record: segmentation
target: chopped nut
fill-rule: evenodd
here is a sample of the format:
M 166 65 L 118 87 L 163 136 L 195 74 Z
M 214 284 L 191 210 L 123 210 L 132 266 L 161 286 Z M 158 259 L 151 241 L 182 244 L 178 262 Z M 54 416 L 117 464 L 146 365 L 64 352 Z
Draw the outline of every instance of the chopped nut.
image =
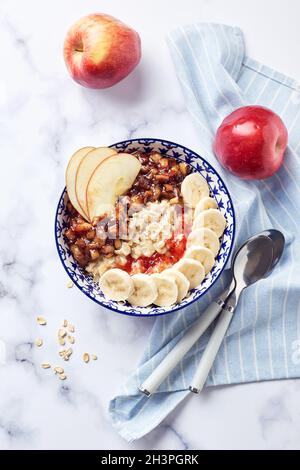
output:
M 35 344 L 37 347 L 41 347 L 43 344 L 43 340 L 39 338 L 40 339 L 36 339 Z
M 93 230 L 88 231 L 86 235 L 86 237 L 88 240 L 92 240 L 94 239 L 96 234 L 96 230 L 92 229 Z
M 97 356 L 98 355 L 92 354 L 91 357 L 92 360 L 97 360 L 98 359 Z
M 165 174 L 158 174 L 154 176 L 156 177 L 155 178 L 157 181 L 165 183 L 165 182 L 169 181 L 169 176 Z
M 57 367 L 53 367 L 55 368 L 53 369 L 56 375 L 57 374 L 62 374 L 64 373 L 64 369 L 62 367 L 58 366 Z
M 75 342 L 75 338 L 73 336 L 69 335 L 68 334 L 67 339 L 69 342 L 69 343 L 74 344 Z
M 173 191 L 173 189 L 174 189 L 172 185 L 168 183 L 169 184 L 165 184 L 164 189 L 166 191 Z
M 47 369 L 51 368 L 51 365 L 48 363 L 42 363 L 41 365 L 43 369 Z
M 161 193 L 161 188 L 160 190 L 159 186 L 155 186 L 152 190 L 152 200 L 154 201 L 158 200 L 159 197 Z
M 88 353 L 84 353 L 83 355 L 83 359 L 85 363 L 88 363 L 90 359 L 90 357 Z
M 73 281 L 69 281 L 67 285 L 67 288 L 72 288 L 74 285 Z
M 76 238 L 76 236 L 73 230 L 71 228 L 69 229 L 65 232 L 65 236 L 71 241 L 74 241 Z
M 75 331 L 75 327 L 71 324 L 68 324 L 67 329 L 69 332 L 74 332 Z
M 95 249 L 91 249 L 90 252 L 90 256 L 92 261 L 93 261 L 97 260 L 100 256 L 100 255 L 99 251 Z
M 65 329 L 68 325 L 68 321 L 65 319 L 63 323 L 63 327 L 65 327 Z
M 38 324 L 41 325 L 46 325 L 47 323 L 47 321 L 42 317 L 38 316 L 37 319 Z
M 120 239 L 116 239 L 114 242 L 115 249 L 118 250 L 121 248 L 122 244 L 121 240 Z
M 183 175 L 185 176 L 187 174 L 188 168 L 187 164 L 183 162 L 180 162 L 179 165 L 180 170 Z
M 179 202 L 179 198 L 177 197 L 175 197 L 169 200 L 170 204 L 178 204 Z
M 67 376 L 64 374 L 58 374 L 59 379 L 62 380 L 66 380 Z
M 80 248 L 83 249 L 85 249 L 86 245 L 86 243 L 84 239 L 80 239 L 80 238 L 76 240 L 75 245 Z
M 153 153 L 151 153 L 150 156 L 151 160 L 155 162 L 156 163 L 162 158 L 160 154 L 161 153 L 155 152 Z
M 179 173 L 180 169 L 179 165 L 175 164 L 177 165 L 172 166 L 171 169 L 171 173 L 174 175 Z
M 64 357 L 64 356 L 66 352 L 65 348 L 64 350 L 59 351 L 59 355 L 62 357 Z
M 59 344 L 62 346 L 66 345 L 65 344 L 65 342 L 64 338 L 59 337 L 58 340 Z
M 110 245 L 105 245 L 101 248 L 101 252 L 105 255 L 109 255 L 114 254 L 114 247 Z
M 159 162 L 159 165 L 164 168 L 167 168 L 169 164 L 168 159 L 166 158 L 161 158 Z
M 75 225 L 74 230 L 76 232 L 87 232 L 91 230 L 92 229 L 92 225 L 86 222 L 82 222 L 84 223 L 77 223 L 79 224 Z

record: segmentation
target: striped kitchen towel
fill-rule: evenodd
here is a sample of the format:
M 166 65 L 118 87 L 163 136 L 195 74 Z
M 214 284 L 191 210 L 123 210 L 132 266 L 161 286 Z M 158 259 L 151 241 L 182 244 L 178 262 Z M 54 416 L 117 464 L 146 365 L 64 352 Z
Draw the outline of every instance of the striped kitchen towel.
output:
M 215 24 L 196 24 L 177 29 L 169 35 L 168 42 L 188 109 L 199 133 L 199 146 L 195 150 L 213 165 L 225 181 L 232 195 L 237 217 L 236 247 L 240 245 L 250 236 L 265 229 L 277 228 L 285 234 L 287 245 L 283 258 L 271 276 L 245 291 L 206 384 L 210 386 L 267 380 L 300 377 L 300 245 L 299 241 L 300 221 L 300 88 L 296 82 L 246 56 L 242 32 L 237 28 Z M 148 399 L 138 391 L 138 384 L 142 382 L 181 337 L 188 326 L 195 321 L 208 304 L 222 291 L 228 280 L 228 269 L 222 275 L 220 280 L 200 301 L 183 311 L 157 319 L 149 339 L 148 345 L 136 372 L 130 377 L 118 396 L 110 402 L 110 414 L 113 424 L 121 436 L 130 441 L 140 438 L 159 424 L 189 392 L 188 387 L 207 341 L 210 331 L 200 340 L 153 396 Z M 275 176 L 264 181 L 246 182 L 232 176 L 220 166 L 212 152 L 212 143 L 215 131 L 225 116 L 234 109 L 247 104 L 260 104 L 271 108 L 281 116 L 289 131 L 289 146 L 283 166 Z

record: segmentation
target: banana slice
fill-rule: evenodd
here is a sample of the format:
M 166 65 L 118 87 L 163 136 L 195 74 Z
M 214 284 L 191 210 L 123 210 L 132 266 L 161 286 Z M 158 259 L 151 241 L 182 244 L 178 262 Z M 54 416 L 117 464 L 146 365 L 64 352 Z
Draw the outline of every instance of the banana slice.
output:
M 107 298 L 111 300 L 120 301 L 125 301 L 130 297 L 134 290 L 134 285 L 132 280 L 130 276 L 127 272 L 117 268 L 113 268 L 105 272 L 100 279 L 99 284 L 102 291 Z
M 201 199 L 205 197 L 209 196 L 209 187 L 205 179 L 198 173 L 193 173 L 185 177 L 181 185 L 181 193 L 185 204 L 193 208 L 194 208 Z
M 218 209 L 218 205 L 214 198 L 209 197 L 205 197 L 201 199 L 196 206 L 194 214 L 194 218 L 196 218 L 202 212 L 208 209 Z
M 157 297 L 158 293 L 157 288 L 155 282 L 149 275 L 143 274 L 136 274 L 131 276 L 131 280 L 133 281 L 134 289 L 133 293 L 128 297 L 128 302 L 134 306 L 146 307 L 153 303 Z
M 190 283 L 190 288 L 194 288 L 200 285 L 205 277 L 205 270 L 202 264 L 198 261 L 191 259 L 186 258 L 182 258 L 181 260 L 174 265 L 175 269 L 179 271 L 186 276 Z
M 189 291 L 190 283 L 184 274 L 179 271 L 171 268 L 166 270 L 161 273 L 161 276 L 168 278 L 172 280 L 176 283 L 178 290 L 177 302 L 181 302 L 188 292 Z
M 188 248 L 184 255 L 185 258 L 193 259 L 200 262 L 204 267 L 205 271 L 205 275 L 209 273 L 211 270 L 213 266 L 215 261 L 213 252 L 209 249 L 205 247 L 196 245 L 189 248 Z
M 211 250 L 216 258 L 219 251 L 220 245 L 219 239 L 215 233 L 211 229 L 207 228 L 201 228 L 192 231 L 189 235 L 187 241 L 187 247 L 198 245 L 203 246 Z
M 166 307 L 170 306 L 176 303 L 178 296 L 178 290 L 177 285 L 175 281 L 165 277 L 160 274 L 154 274 L 150 276 L 155 282 L 158 294 L 154 302 L 157 306 Z
M 215 232 L 218 238 L 222 236 L 226 226 L 226 220 L 223 214 L 217 209 L 209 209 L 204 211 L 195 219 L 193 223 L 192 230 L 195 230 L 199 228 L 205 227 L 210 229 Z

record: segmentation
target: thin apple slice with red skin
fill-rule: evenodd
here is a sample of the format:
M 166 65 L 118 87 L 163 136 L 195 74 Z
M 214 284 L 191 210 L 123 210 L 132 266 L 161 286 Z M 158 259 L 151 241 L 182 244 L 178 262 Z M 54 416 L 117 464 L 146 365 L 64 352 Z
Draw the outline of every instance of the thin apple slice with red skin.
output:
M 67 191 L 70 201 L 75 209 L 86 219 L 88 219 L 87 215 L 82 209 L 78 202 L 76 195 L 76 187 L 75 189 L 76 181 L 76 175 L 78 167 L 83 159 L 90 151 L 94 149 L 94 147 L 88 147 L 88 146 L 80 149 L 73 154 L 68 163 L 66 171 L 66 185 Z
M 107 158 L 118 153 L 114 149 L 106 147 L 98 147 L 100 148 L 95 148 L 86 154 L 79 164 L 77 168 L 75 188 L 76 196 L 78 203 L 82 210 L 88 218 L 88 213 L 86 197 L 86 192 L 87 186 L 92 174 L 99 164 L 100 164 Z
M 95 217 L 99 217 L 111 211 L 114 207 L 118 197 L 126 193 L 132 186 L 141 168 L 141 164 L 137 158 L 134 155 L 125 153 L 120 153 L 107 158 L 97 167 L 91 177 L 87 187 L 87 191 L 86 195 L 87 199 L 88 214 L 91 221 Z

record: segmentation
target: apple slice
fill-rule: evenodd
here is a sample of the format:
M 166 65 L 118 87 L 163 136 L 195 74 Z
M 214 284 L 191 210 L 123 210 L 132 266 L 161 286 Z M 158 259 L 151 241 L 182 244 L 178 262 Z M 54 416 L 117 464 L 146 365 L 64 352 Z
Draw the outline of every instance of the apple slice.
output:
M 88 214 L 86 199 L 86 192 L 87 186 L 92 174 L 98 165 L 110 156 L 117 154 L 117 152 L 113 149 L 105 147 L 98 147 L 100 148 L 95 148 L 86 154 L 79 164 L 77 168 L 75 187 L 76 196 L 78 203 L 85 214 Z
M 76 191 L 75 187 L 77 170 L 80 163 L 87 153 L 94 149 L 94 147 L 84 147 L 75 152 L 70 159 L 66 171 L 66 186 L 68 194 L 70 201 L 75 209 L 87 220 L 87 216 L 82 209 L 79 204 L 76 195 Z
M 107 158 L 97 167 L 91 177 L 87 187 L 87 200 L 88 214 L 91 221 L 94 217 L 103 215 L 113 209 L 118 197 L 130 189 L 140 170 L 141 164 L 137 158 L 134 155 L 125 153 L 120 153 Z

